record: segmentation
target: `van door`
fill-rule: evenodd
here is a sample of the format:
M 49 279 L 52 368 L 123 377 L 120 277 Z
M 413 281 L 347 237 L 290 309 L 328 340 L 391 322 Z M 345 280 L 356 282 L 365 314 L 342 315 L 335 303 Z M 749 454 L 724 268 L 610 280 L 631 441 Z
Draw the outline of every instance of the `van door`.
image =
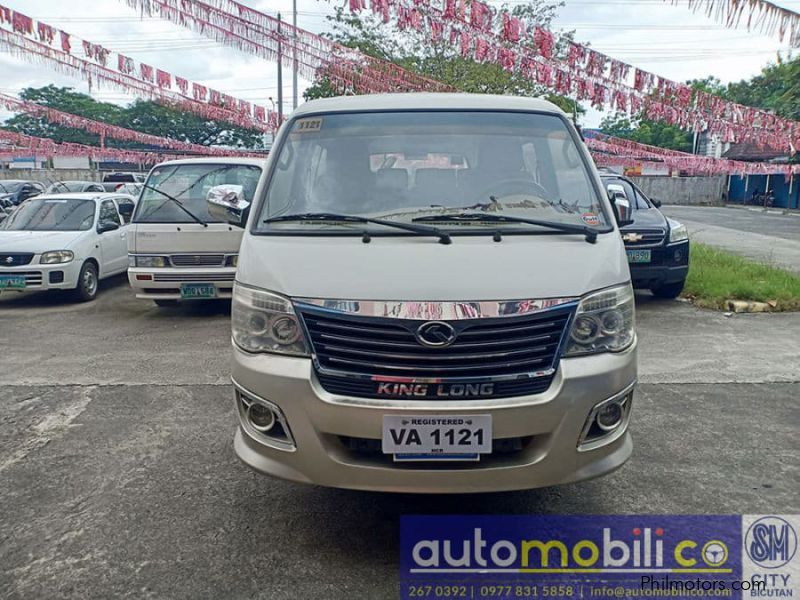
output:
M 99 240 L 102 254 L 101 277 L 127 270 L 128 261 L 127 254 L 127 237 L 128 227 L 121 218 L 114 200 L 105 200 L 101 202 L 98 220 L 98 226 L 104 223 L 109 222 L 117 224 L 119 228 L 99 234 Z

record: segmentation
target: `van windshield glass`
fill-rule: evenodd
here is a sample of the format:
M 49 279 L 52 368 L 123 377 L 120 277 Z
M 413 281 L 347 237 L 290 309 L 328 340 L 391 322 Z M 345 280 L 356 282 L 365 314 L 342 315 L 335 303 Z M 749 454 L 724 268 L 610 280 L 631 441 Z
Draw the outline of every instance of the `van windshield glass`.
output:
M 332 219 L 314 219 L 313 215 L 321 213 L 364 216 L 402 222 L 423 221 L 447 231 L 481 228 L 529 231 L 540 229 L 536 225 L 468 217 L 480 213 L 607 229 L 610 223 L 576 144 L 565 123 L 558 116 L 538 113 L 460 111 L 398 111 L 365 113 L 341 113 L 296 119 L 280 148 L 267 194 L 255 223 L 256 231 L 291 231 L 301 235 L 310 231 L 389 231 L 387 226 Z
M 254 165 L 197 163 L 197 164 L 164 165 L 155 169 L 150 175 L 142 192 L 134 218 L 134 222 L 179 223 L 194 222 L 188 214 L 156 189 L 174 197 L 193 214 L 205 222 L 217 221 L 208 213 L 206 199 L 210 188 L 221 185 L 241 185 L 246 200 L 252 201 L 262 170 Z

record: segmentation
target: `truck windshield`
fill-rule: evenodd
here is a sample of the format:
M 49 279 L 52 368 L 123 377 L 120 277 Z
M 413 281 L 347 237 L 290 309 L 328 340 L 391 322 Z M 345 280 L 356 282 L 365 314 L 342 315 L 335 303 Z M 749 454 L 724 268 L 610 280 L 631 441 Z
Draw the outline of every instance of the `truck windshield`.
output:
M 577 146 L 565 122 L 556 115 L 539 113 L 464 111 L 390 111 L 382 112 L 329 114 L 295 119 L 279 150 L 266 197 L 254 226 L 256 232 L 290 232 L 300 235 L 311 231 L 362 232 L 366 230 L 388 232 L 389 227 L 346 220 L 309 218 L 317 213 L 362 216 L 400 222 L 430 223 L 445 231 L 483 228 L 534 232 L 542 229 L 534 224 L 506 220 L 479 218 L 470 219 L 468 215 L 493 214 L 607 230 L 610 222 Z
M 172 196 L 192 213 L 205 222 L 216 221 L 207 211 L 206 197 L 210 188 L 221 185 L 241 185 L 246 200 L 252 201 L 262 170 L 259 166 L 236 164 L 226 164 L 198 163 L 194 164 L 165 165 L 155 169 L 150 175 L 142 192 L 134 218 L 134 222 L 171 223 L 186 223 L 194 221 L 188 214 L 158 190 Z

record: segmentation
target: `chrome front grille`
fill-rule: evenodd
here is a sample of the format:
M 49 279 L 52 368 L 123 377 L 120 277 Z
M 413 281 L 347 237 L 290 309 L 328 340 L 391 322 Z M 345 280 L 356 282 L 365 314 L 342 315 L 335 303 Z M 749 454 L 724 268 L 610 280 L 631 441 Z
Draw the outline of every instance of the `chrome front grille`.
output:
M 15 271 L 4 271 L 0 268 L 0 275 L 9 275 L 24 276 L 26 283 L 26 287 L 32 287 L 41 286 L 43 281 L 42 272 L 34 271 L 25 272 Z
M 233 282 L 235 277 L 235 273 L 219 273 L 215 274 L 201 273 L 153 273 L 153 281 L 162 282 Z
M 225 255 L 221 254 L 179 254 L 170 256 L 171 263 L 175 267 L 220 267 L 225 265 Z
M 662 245 L 664 241 L 666 233 L 663 229 L 652 229 L 648 230 L 634 230 L 636 231 L 624 230 L 622 234 L 625 246 L 629 248 L 648 247 L 653 247 Z M 629 235 L 632 239 L 627 239 Z
M 426 321 L 418 320 L 356 316 L 298 303 L 297 308 L 308 332 L 313 349 L 320 384 L 331 393 L 364 397 L 376 397 L 376 382 L 426 380 L 433 382 L 496 381 L 493 391 L 485 393 L 482 397 L 509 397 L 541 392 L 548 388 L 559 359 L 561 345 L 575 309 L 575 303 L 520 316 L 446 321 L 456 330 L 456 340 L 447 347 L 431 348 L 421 344 L 414 333 Z
M 4 267 L 21 266 L 29 264 L 35 255 L 32 253 L 8 253 L 0 251 L 0 268 Z

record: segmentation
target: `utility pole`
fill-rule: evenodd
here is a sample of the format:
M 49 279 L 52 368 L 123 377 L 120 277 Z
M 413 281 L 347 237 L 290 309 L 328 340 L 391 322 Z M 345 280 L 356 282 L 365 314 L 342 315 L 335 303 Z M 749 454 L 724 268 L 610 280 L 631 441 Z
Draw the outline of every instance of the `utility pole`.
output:
M 294 44 L 293 45 L 293 66 L 292 89 L 292 107 L 294 111 L 298 105 L 298 71 L 297 48 L 297 0 L 293 0 L 293 21 L 292 19 Z
M 281 19 L 281 15 L 279 12 L 277 16 L 278 24 L 277 59 L 278 69 L 277 73 L 278 99 L 277 105 L 278 115 L 278 122 L 282 124 L 283 118 L 283 95 L 282 72 L 282 42 Z

